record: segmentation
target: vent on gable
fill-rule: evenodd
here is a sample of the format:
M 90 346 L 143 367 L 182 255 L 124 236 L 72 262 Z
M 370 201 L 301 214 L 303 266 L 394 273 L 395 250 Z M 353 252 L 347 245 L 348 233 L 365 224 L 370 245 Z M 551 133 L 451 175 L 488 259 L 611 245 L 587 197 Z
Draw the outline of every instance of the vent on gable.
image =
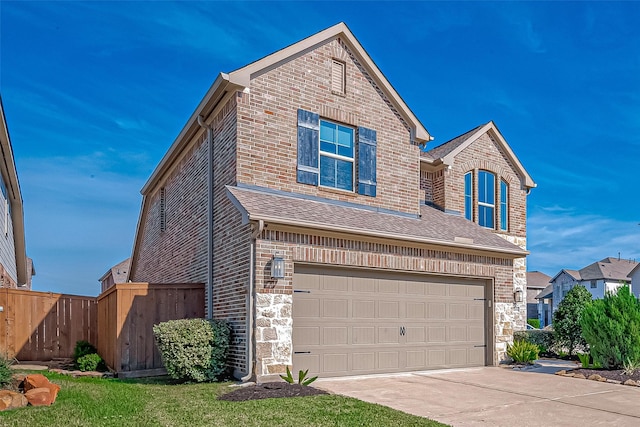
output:
M 335 59 L 332 60 L 331 81 L 331 89 L 333 93 L 340 94 L 345 94 L 346 88 L 345 74 L 346 65 L 345 63 Z
M 166 231 L 166 191 L 164 187 L 163 186 L 160 190 L 160 231 L 162 232 Z

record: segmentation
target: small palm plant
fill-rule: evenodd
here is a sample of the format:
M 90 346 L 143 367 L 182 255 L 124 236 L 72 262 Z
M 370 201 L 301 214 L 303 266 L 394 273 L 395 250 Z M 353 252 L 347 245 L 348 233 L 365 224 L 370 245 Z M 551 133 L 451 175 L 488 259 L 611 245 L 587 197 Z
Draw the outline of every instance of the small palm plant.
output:
M 308 370 L 300 370 L 298 374 L 298 384 L 305 386 L 307 386 L 316 380 L 319 377 L 317 376 L 311 378 L 307 378 Z M 281 378 L 290 384 L 294 384 L 295 381 L 291 372 L 287 365 L 286 371 L 286 375 L 280 375 Z

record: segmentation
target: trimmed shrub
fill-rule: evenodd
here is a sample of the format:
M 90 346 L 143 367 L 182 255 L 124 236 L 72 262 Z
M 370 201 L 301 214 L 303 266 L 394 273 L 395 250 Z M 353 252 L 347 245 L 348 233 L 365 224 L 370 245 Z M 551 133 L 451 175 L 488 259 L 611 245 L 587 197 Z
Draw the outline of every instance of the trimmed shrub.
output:
M 590 348 L 591 354 L 595 362 L 608 369 L 621 369 L 626 365 L 631 366 L 640 364 L 640 303 L 626 285 L 618 289 L 616 293 L 608 293 L 604 298 L 593 301 L 583 312 L 581 319 L 582 332 Z
M 74 363 L 77 365 L 79 359 L 84 356 L 89 354 L 93 354 L 97 353 L 96 347 L 87 341 L 83 340 L 79 340 L 81 341 L 77 341 L 74 349 L 73 358 Z
M 92 354 L 87 354 L 77 359 L 76 365 L 80 371 L 101 371 L 105 369 L 105 365 L 103 359 L 96 353 L 90 353 Z
M 230 327 L 226 322 L 218 320 L 192 319 L 180 319 L 161 323 L 153 327 L 155 339 L 167 372 L 172 378 L 202 382 L 215 380 L 226 371 L 227 363 L 227 356 L 230 338 Z
M 512 344 L 507 345 L 507 355 L 512 358 L 514 362 L 530 364 L 534 361 L 538 359 L 539 348 L 534 344 L 531 343 L 524 340 L 517 340 Z
M 528 324 L 537 329 L 540 329 L 540 320 L 535 318 L 530 318 L 532 319 L 527 319 L 527 324 Z
M 585 307 L 591 303 L 592 299 L 591 295 L 587 289 L 581 285 L 576 285 L 571 289 L 560 303 L 556 311 L 553 316 L 553 328 L 555 332 L 556 345 L 562 347 L 568 351 L 568 355 L 572 356 L 575 350 L 579 348 L 585 349 L 587 344 L 582 335 L 582 328 L 580 322 L 581 315 Z
M 0 388 L 10 383 L 12 378 L 12 371 L 10 367 L 12 363 L 8 360 L 3 357 L 0 357 Z
M 532 330 L 518 331 L 514 332 L 514 340 L 523 340 L 535 345 L 539 348 L 540 353 L 555 353 L 555 338 L 554 331 L 550 329 L 544 329 L 542 330 Z

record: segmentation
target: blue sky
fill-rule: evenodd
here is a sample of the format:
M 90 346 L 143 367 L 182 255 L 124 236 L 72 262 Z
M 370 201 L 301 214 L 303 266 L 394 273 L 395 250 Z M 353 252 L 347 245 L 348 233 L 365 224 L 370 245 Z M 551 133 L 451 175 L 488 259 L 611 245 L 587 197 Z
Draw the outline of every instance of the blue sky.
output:
M 139 191 L 219 72 L 228 72 L 344 20 L 369 54 L 434 137 L 430 149 L 480 124 L 493 119 L 538 186 L 528 198 L 528 268 L 554 275 L 562 268 L 580 268 L 606 256 L 640 259 L 640 46 L 640 2 L 237 2 L 0 2 L 0 86 L 24 200 L 28 252 L 37 268 L 33 289 L 89 295 L 99 294 L 98 278 L 112 265 L 130 256 L 141 200 Z

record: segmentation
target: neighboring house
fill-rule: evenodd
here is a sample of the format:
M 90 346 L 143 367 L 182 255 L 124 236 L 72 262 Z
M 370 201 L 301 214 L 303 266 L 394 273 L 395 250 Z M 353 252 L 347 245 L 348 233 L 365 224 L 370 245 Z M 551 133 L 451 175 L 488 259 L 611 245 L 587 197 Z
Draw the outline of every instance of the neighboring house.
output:
M 632 289 L 633 294 L 637 297 L 640 298 L 640 263 L 634 267 L 629 274 L 629 276 L 631 280 L 630 284 Z
M 539 319 L 538 306 L 538 302 L 537 297 L 549 283 L 551 277 L 539 271 L 526 272 L 527 298 L 526 296 L 527 304 L 527 319 Z
M 639 264 L 635 261 L 609 257 L 591 264 L 577 271 L 562 269 L 550 282 L 553 286 L 553 300 L 552 311 L 555 312 L 564 297 L 570 289 L 579 284 L 585 287 L 591 294 L 593 299 L 603 298 L 606 292 L 613 292 L 624 283 L 631 284 L 630 272 Z
M 0 97 L 0 146 L 2 158 L 0 165 L 0 288 L 12 288 L 31 289 L 31 279 L 35 272 L 33 262 L 26 254 L 23 207 L 17 172 L 3 106 Z
M 128 272 L 130 267 L 131 259 L 127 258 L 128 259 L 124 260 L 110 268 L 99 280 L 101 283 L 101 292 L 105 291 L 112 286 L 119 283 L 125 283 L 127 280 Z
M 503 359 L 514 329 L 524 329 L 526 313 L 526 195 L 535 185 L 492 121 L 429 151 L 420 150 L 432 138 L 346 26 L 341 23 L 230 73 L 219 75 L 143 188 L 143 202 L 135 240 L 129 279 L 134 281 L 206 283 L 206 315 L 228 320 L 234 330 L 229 361 L 239 378 L 273 379 L 289 365 L 326 377 L 370 373 L 400 372 L 436 368 L 493 365 Z

